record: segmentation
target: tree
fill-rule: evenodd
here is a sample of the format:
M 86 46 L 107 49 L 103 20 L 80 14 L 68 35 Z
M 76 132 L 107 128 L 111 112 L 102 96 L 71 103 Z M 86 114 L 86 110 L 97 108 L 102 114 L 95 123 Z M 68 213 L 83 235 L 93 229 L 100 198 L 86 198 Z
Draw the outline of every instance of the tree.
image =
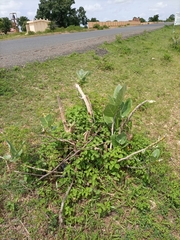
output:
M 4 18 L 0 18 L 0 29 L 3 33 L 7 34 L 7 32 L 9 32 L 12 26 L 12 24 L 10 20 L 6 17 Z
M 158 22 L 159 20 L 159 15 L 158 14 L 156 15 L 152 16 L 154 17 L 149 17 L 149 20 L 147 21 L 152 22 Z
M 85 12 L 83 7 L 80 7 L 77 11 L 75 8 L 71 8 L 71 6 L 76 2 L 73 0 L 40 0 L 39 7 L 37 10 L 36 18 L 49 19 L 47 20 L 54 21 L 57 25 L 59 27 L 66 27 L 70 25 L 80 25 L 80 23 L 85 23 Z
M 166 22 L 173 22 L 175 20 L 175 16 L 176 15 L 172 14 L 169 16 L 170 17 L 166 19 Z
M 77 16 L 79 20 L 79 23 L 85 26 L 87 25 L 87 21 L 86 12 L 84 8 L 83 7 L 79 7 L 79 9 L 77 11 Z
M 18 25 L 19 26 L 20 26 L 22 31 L 26 31 L 26 24 L 28 20 L 29 22 L 29 19 L 25 16 L 21 16 L 21 17 L 17 19 Z
M 100 21 L 95 18 L 90 18 L 92 19 L 88 20 L 88 22 L 98 22 Z
M 143 18 L 140 18 L 140 22 L 142 23 L 147 21 Z

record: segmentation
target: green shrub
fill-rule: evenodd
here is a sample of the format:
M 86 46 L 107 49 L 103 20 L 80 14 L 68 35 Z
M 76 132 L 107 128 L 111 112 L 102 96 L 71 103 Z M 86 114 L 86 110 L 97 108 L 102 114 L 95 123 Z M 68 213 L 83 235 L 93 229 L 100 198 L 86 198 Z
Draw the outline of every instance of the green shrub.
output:
M 56 23 L 53 21 L 51 21 L 48 25 L 49 29 L 52 31 L 54 31 L 57 27 Z
M 66 30 L 67 31 L 71 32 L 72 31 L 81 31 L 84 29 L 82 27 L 78 26 L 71 25 L 67 27 Z
M 48 28 L 43 32 L 46 33 L 51 33 L 52 31 L 52 30 Z
M 106 25 L 103 25 L 103 29 L 108 29 L 110 28 Z
M 28 31 L 28 35 L 34 35 L 35 33 L 36 32 L 30 31 Z
M 93 28 L 100 30 L 103 30 L 103 26 L 98 25 L 100 24 L 95 24 L 94 23 Z

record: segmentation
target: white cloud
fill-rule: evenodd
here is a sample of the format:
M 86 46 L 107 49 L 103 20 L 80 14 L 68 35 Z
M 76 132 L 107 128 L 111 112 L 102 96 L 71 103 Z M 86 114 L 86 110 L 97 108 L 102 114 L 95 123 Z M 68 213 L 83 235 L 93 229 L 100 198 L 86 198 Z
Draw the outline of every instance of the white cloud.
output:
M 34 19 L 34 18 L 36 14 L 36 12 L 34 11 L 29 11 L 27 12 L 27 16 L 30 20 Z
M 169 5 L 167 3 L 163 2 L 159 2 L 157 3 L 151 8 L 149 8 L 149 10 L 154 12 L 158 11 L 163 8 L 165 8 Z
M 142 16 L 146 19 L 151 16 L 158 13 L 160 15 L 160 19 L 164 19 L 168 18 L 171 14 L 175 14 L 176 12 L 180 12 L 180 0 L 149 0 L 151 1 L 145 0 L 85 0 L 75 0 L 73 7 L 78 8 L 81 6 L 86 10 L 87 17 L 90 18 L 95 17 L 100 20 L 105 20 L 103 19 L 112 20 L 116 19 L 119 20 L 127 20 L 131 19 L 135 16 Z M 35 17 L 38 6 L 41 0 L 0 0 L 0 17 L 9 17 L 9 13 L 16 12 L 18 17 L 23 16 L 27 16 L 31 21 Z
M 9 1 L 3 0 L 2 2 L 1 0 L 0 7 L 0 17 L 4 17 L 9 16 L 10 13 L 15 12 L 18 14 L 19 12 L 20 14 L 20 10 L 23 4 L 20 0 L 17 5 L 17 2 L 15 0 L 11 0 Z
M 102 10 L 102 6 L 98 3 L 93 4 L 95 5 L 85 5 L 84 8 L 86 11 L 97 11 Z
M 108 0 L 109 5 L 110 4 L 117 3 L 128 3 L 132 1 L 133 0 Z
M 163 8 L 167 7 L 167 4 L 162 2 L 159 2 L 156 4 L 158 8 Z

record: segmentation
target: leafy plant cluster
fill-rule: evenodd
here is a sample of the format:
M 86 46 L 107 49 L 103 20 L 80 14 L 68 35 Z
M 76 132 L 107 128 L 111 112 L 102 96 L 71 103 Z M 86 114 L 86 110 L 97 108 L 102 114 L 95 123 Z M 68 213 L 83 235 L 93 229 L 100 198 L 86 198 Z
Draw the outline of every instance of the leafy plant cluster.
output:
M 6 17 L 2 18 L 0 18 L 0 32 L 4 32 L 2 33 L 7 34 L 8 31 L 9 33 L 11 26 L 12 28 L 12 24 L 10 20 Z
M 134 175 L 148 184 L 150 180 L 151 165 L 155 163 L 160 157 L 160 151 L 157 147 L 158 141 L 154 144 L 150 144 L 149 140 L 142 136 L 130 133 L 132 124 L 131 118 L 135 111 L 146 102 L 153 102 L 151 101 L 146 101 L 140 104 L 132 111 L 132 98 L 125 99 L 126 86 L 118 85 L 115 89 L 113 95 L 109 97 L 109 103 L 107 103 L 103 112 L 94 105 L 93 111 L 87 111 L 89 102 L 85 102 L 89 99 L 82 91 L 80 87 L 84 84 L 89 73 L 81 70 L 77 73 L 78 77 L 78 83 L 81 85 L 76 84 L 83 100 L 87 106 L 76 106 L 71 109 L 68 109 L 62 119 L 62 122 L 56 122 L 51 114 L 41 118 L 41 123 L 43 130 L 43 141 L 36 154 L 28 157 L 23 155 L 23 145 L 17 149 L 8 140 L 9 153 L 1 157 L 8 164 L 12 162 L 17 165 L 19 170 L 25 173 L 24 179 L 29 183 L 36 182 L 37 185 L 45 187 L 47 184 L 55 182 L 64 198 L 62 200 L 61 208 L 59 214 L 59 224 L 61 225 L 70 221 L 75 223 L 77 221 L 77 214 L 75 206 L 86 199 L 94 199 L 94 202 L 101 198 L 107 181 L 121 183 L 124 178 L 128 175 Z M 110 201 L 102 203 L 96 204 L 95 213 L 102 217 L 108 214 L 113 210 Z M 63 106 L 59 104 L 61 117 L 63 112 Z M 43 196 L 45 190 L 39 189 L 39 194 Z M 64 216 L 69 220 L 64 221 Z M 80 222 L 83 219 L 78 218 Z
M 101 25 L 97 23 L 93 25 L 93 28 L 99 30 L 107 29 L 110 28 L 106 25 L 100 26 Z

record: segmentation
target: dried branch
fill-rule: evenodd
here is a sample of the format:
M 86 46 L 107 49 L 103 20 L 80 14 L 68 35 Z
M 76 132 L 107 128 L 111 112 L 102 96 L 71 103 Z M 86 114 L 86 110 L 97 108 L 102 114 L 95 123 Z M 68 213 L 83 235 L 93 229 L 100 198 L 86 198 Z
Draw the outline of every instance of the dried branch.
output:
M 84 149 L 93 139 L 93 138 L 91 139 L 85 143 L 81 149 L 75 151 L 72 155 L 70 153 L 65 159 L 64 158 L 60 164 L 59 164 L 52 170 L 46 174 L 39 178 L 39 181 L 45 178 L 53 173 L 64 163 L 65 163 L 74 157 Z M 101 126 L 94 135 L 93 133 L 93 136 L 96 136 L 101 129 Z
M 16 173 L 24 175 L 28 175 L 40 177 L 43 176 L 39 174 L 29 173 L 17 171 L 13 171 Z
M 71 132 L 71 128 L 69 128 L 67 123 L 64 111 L 62 103 L 60 97 L 59 96 L 57 97 L 60 113 L 61 117 L 65 132 Z
M 75 143 L 72 141 L 68 141 L 70 140 L 58 138 L 54 136 L 49 132 L 46 132 L 46 134 L 55 140 L 62 142 L 64 142 L 69 143 L 69 144 L 74 146 L 75 148 Z
M 68 161 L 75 156 L 81 151 L 81 150 L 82 149 L 78 150 L 73 154 L 67 157 L 59 164 L 51 171 L 50 171 L 46 174 L 39 178 L 39 181 L 47 177 L 53 173 L 64 163 Z
M 24 165 L 25 167 L 39 171 L 48 172 L 48 173 L 52 171 L 44 169 L 43 169 L 30 166 L 26 165 Z M 54 172 L 54 173 L 58 173 L 59 175 L 59 172 L 55 171 Z
M 26 233 L 26 237 L 31 240 L 30 233 L 29 232 L 21 220 L 19 220 L 22 226 Z
M 92 118 L 93 116 L 93 112 L 91 103 L 88 97 L 89 96 L 86 96 L 79 85 L 79 84 L 76 83 L 75 86 L 80 94 L 82 98 L 85 103 L 88 113 Z
M 118 160 L 118 162 L 119 162 L 130 159 L 131 158 L 135 155 L 140 154 L 138 153 L 144 152 L 148 149 L 154 146 L 161 141 L 164 140 L 165 136 L 162 137 L 155 142 L 144 148 L 132 153 L 132 154 L 129 155 L 125 157 Z
M 62 218 L 63 213 L 64 205 L 68 195 L 73 185 L 73 181 L 72 181 L 66 192 L 61 204 L 61 207 L 59 213 L 59 226 L 62 227 L 63 225 L 63 216 Z

